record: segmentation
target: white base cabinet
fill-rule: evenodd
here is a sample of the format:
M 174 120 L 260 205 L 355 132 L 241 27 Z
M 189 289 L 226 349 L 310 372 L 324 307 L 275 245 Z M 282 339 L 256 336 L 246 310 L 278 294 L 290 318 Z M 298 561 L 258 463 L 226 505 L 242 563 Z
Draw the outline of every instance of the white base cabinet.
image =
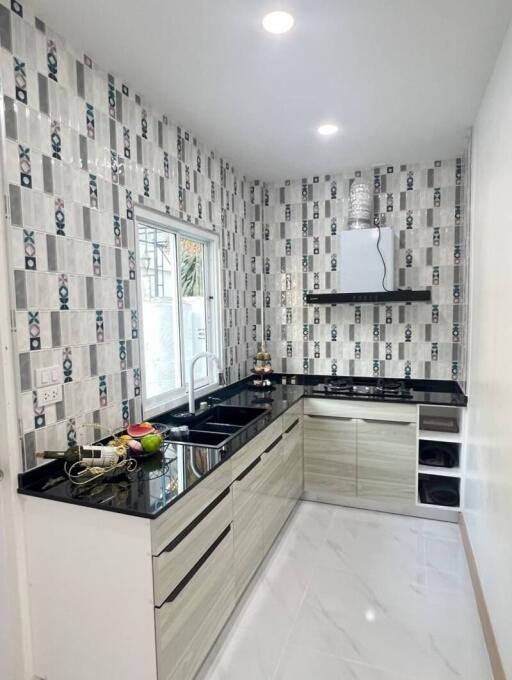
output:
M 192 680 L 229 617 L 237 601 L 270 548 L 303 491 L 302 400 L 286 412 L 155 520 L 140 518 L 26 496 L 22 496 L 27 534 L 27 551 L 34 644 L 34 673 L 49 680 L 113 680 Z

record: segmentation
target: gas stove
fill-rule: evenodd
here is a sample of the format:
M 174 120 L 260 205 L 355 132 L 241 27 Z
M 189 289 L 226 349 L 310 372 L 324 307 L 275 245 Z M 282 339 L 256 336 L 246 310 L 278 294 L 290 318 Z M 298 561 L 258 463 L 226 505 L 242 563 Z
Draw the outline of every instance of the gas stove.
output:
M 377 379 L 377 381 L 367 382 L 360 379 L 355 382 L 353 378 L 334 377 L 328 378 L 323 382 L 316 385 L 312 388 L 312 393 L 317 394 L 330 395 L 344 397 L 393 400 L 405 400 L 412 399 L 413 396 L 411 387 L 407 387 L 404 380 L 389 380 Z

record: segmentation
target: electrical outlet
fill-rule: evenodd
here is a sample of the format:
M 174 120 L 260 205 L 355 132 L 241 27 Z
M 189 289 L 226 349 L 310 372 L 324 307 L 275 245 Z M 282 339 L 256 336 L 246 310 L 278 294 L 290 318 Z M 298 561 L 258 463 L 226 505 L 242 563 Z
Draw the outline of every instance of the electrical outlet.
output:
M 37 404 L 40 408 L 46 406 L 62 401 L 62 384 L 58 384 L 37 389 Z

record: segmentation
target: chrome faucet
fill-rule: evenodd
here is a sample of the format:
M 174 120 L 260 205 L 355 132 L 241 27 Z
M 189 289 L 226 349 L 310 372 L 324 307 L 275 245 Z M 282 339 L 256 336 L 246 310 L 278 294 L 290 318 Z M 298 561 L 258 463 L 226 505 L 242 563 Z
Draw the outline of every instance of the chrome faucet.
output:
M 219 383 L 223 384 L 223 375 L 221 369 L 221 362 L 217 355 L 207 351 L 205 351 L 197 354 L 192 358 L 189 369 L 189 413 L 195 413 L 194 379 L 194 368 L 197 361 L 201 358 L 205 358 L 210 361 L 216 363 L 219 373 Z

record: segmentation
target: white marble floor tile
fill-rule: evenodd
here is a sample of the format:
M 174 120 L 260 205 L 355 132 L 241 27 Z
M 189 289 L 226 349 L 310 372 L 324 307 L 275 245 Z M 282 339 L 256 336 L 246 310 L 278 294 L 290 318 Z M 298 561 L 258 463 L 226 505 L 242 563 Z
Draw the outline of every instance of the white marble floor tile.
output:
M 375 666 L 410 678 L 427 679 L 463 678 L 467 680 L 485 679 L 485 658 L 483 665 L 475 666 L 464 651 L 465 645 L 482 650 L 482 641 L 475 609 L 463 598 L 455 596 L 448 602 L 440 596 L 430 607 L 430 597 L 406 587 L 400 593 L 400 584 L 385 584 L 381 587 L 359 575 L 334 569 L 318 568 L 309 588 L 290 637 L 292 644 L 352 661 Z M 444 643 L 449 638 L 452 644 Z
M 201 680 L 299 680 L 313 678 L 324 680 L 491 680 L 490 669 L 458 526 L 446 523 L 337 507 L 317 503 L 301 502 L 238 607 L 227 631 L 213 650 L 200 676 Z
M 219 652 L 207 661 L 195 680 L 269 680 L 273 675 L 286 640 L 284 635 L 272 634 L 261 627 L 251 628 L 236 626 L 227 640 L 223 642 Z
M 310 649 L 288 644 L 284 650 L 280 663 L 276 670 L 272 680 L 310 680 L 314 678 L 320 680 L 411 680 L 410 678 L 385 671 L 377 668 L 351 662 L 332 656 L 320 654 Z

